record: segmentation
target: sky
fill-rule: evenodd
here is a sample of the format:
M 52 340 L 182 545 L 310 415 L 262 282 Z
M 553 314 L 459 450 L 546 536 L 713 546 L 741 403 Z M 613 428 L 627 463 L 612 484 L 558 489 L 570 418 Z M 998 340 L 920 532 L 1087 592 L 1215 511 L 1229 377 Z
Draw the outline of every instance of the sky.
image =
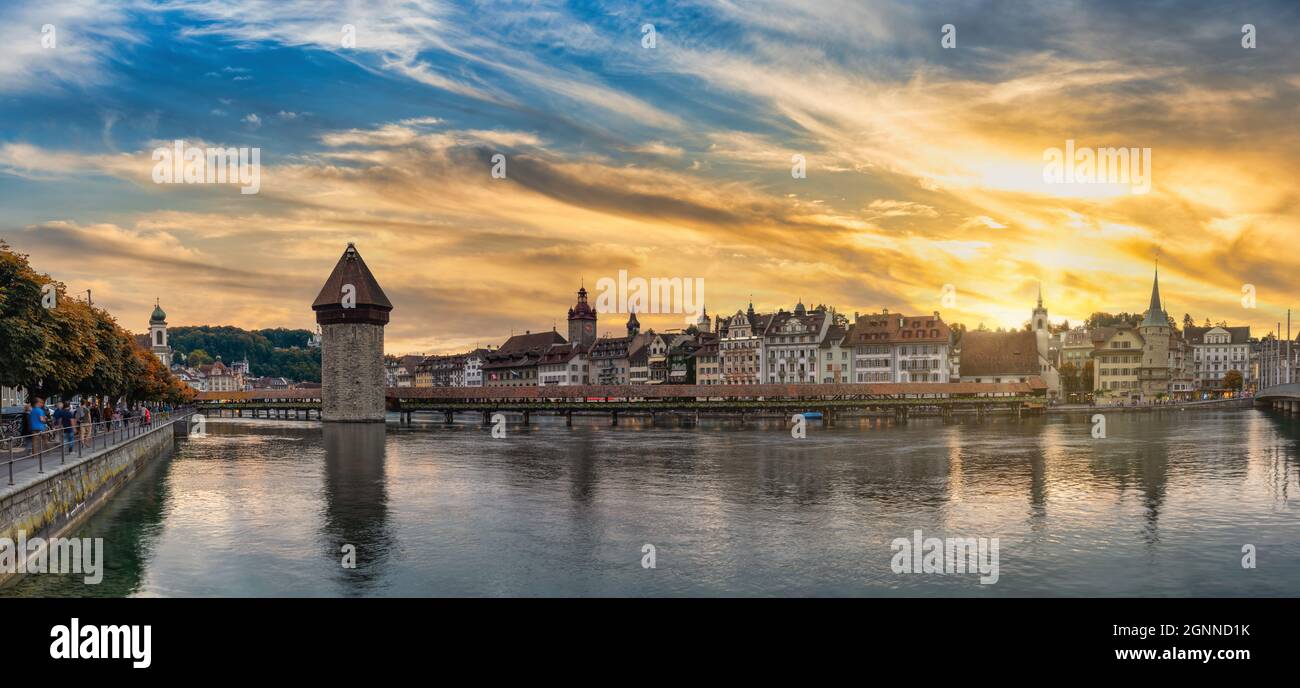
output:
M 1290 34 L 1300 15 L 1296 2 L 873 2 L 770 0 L 691 2 L 130 0 L 114 2 L 0 2 L 0 237 L 74 292 L 88 290 L 130 330 L 143 331 L 156 298 L 173 326 L 314 327 L 310 304 L 349 241 L 354 242 L 396 307 L 385 333 L 388 353 L 447 353 L 504 341 L 510 334 L 565 327 L 578 287 L 617 277 L 702 279 L 710 315 L 827 303 L 843 312 L 941 313 L 948 322 L 1017 328 L 1027 322 L 1040 286 L 1052 319 L 1078 323 L 1094 311 L 1144 311 L 1156 259 L 1170 314 L 1247 325 L 1262 336 L 1300 302 L 1300 126 L 1300 43 Z M 260 188 L 245 195 L 236 184 L 155 184 L 155 151 L 180 139 L 187 145 L 258 148 Z M 1147 183 L 1086 183 L 1086 168 L 1067 181 L 1047 174 L 1052 150 L 1063 150 L 1126 147 L 1151 166 Z M 681 327 L 683 314 L 646 314 L 642 327 Z M 625 313 L 601 315 L 600 332 L 621 334 Z M 493 176 L 496 155 L 505 156 L 504 177 Z

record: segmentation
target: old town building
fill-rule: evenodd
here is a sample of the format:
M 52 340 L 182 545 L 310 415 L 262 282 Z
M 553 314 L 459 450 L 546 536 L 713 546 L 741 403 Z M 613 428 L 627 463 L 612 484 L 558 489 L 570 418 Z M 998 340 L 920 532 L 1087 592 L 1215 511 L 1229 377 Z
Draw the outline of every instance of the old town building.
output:
M 832 319 L 826 309 L 820 308 L 808 311 L 800 301 L 791 313 L 781 310 L 774 314 L 763 333 L 762 350 L 765 361 L 764 367 L 766 374 L 764 381 L 770 384 L 813 384 L 819 382 L 818 368 L 820 346 L 829 328 Z
M 729 319 L 719 341 L 723 384 L 734 385 L 757 384 L 763 380 L 764 371 L 763 348 L 763 334 L 772 318 L 772 314 L 756 314 L 751 302 L 747 311 L 739 311 Z
M 951 363 L 952 332 L 937 311 L 927 316 L 906 316 L 891 313 L 886 309 L 879 314 L 855 315 L 855 319 L 846 336 L 845 345 L 852 348 L 852 378 L 855 383 L 949 382 L 952 376 Z

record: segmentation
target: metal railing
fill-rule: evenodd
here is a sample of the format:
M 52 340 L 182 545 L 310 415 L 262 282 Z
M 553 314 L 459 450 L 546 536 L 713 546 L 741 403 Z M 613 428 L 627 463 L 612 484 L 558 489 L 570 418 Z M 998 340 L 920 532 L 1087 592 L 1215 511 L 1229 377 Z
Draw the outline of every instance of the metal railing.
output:
M 39 432 L 2 439 L 7 456 L 8 485 L 14 485 L 14 464 L 25 461 L 36 461 L 39 473 L 44 473 L 44 466 L 47 456 L 52 461 L 56 452 L 61 466 L 69 456 L 81 457 L 89 453 L 119 445 L 141 435 L 190 415 L 195 410 L 189 406 L 165 411 L 151 412 L 150 420 L 146 423 L 142 414 L 125 418 L 106 420 L 95 423 L 75 425 L 71 428 L 55 427 Z M 21 457 L 15 455 L 20 448 L 27 448 L 27 453 Z

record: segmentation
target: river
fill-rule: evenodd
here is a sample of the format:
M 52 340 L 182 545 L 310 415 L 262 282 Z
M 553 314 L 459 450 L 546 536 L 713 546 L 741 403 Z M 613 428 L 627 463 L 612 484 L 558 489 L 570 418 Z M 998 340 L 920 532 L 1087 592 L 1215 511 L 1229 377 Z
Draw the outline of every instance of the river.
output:
M 831 429 L 809 421 L 806 438 L 796 439 L 780 421 L 738 423 L 705 419 L 697 426 L 581 418 L 569 429 L 560 418 L 534 416 L 530 427 L 512 423 L 500 440 L 475 422 L 341 426 L 313 422 L 209 418 L 206 437 L 179 439 L 172 454 L 153 463 L 80 528 L 79 537 L 104 538 L 106 565 L 102 584 L 86 586 L 80 576 L 30 575 L 0 595 L 41 596 L 760 596 L 1300 596 L 1300 422 L 1261 411 L 1236 409 L 1110 414 L 1105 439 L 1094 439 L 1088 416 L 915 419 L 904 427 L 843 418 Z M 997 582 L 985 584 L 978 573 L 896 573 L 895 539 L 911 539 L 919 529 L 925 537 L 997 538 Z M 1255 568 L 1243 568 L 1245 545 L 1255 548 Z M 355 548 L 355 567 L 344 566 L 347 546 Z

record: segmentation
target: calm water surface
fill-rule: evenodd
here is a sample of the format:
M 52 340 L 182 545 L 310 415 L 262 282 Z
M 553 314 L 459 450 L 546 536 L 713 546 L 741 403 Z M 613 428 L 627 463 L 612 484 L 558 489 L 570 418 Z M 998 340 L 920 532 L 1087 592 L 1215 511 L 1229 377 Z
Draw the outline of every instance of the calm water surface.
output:
M 810 421 L 807 439 L 797 440 L 777 421 L 762 425 L 703 420 L 699 427 L 648 427 L 630 418 L 614 429 L 602 418 L 576 418 L 572 429 L 556 418 L 535 418 L 532 427 L 511 424 L 507 438 L 495 440 L 476 424 L 338 427 L 306 422 L 208 419 L 208 437 L 185 439 L 90 519 L 78 536 L 105 538 L 107 566 L 103 584 L 89 587 L 73 576 L 31 576 L 0 595 L 59 596 L 798 595 L 998 595 L 1300 596 L 1300 423 L 1253 410 L 1109 414 L 1106 440 L 1093 440 L 1087 416 L 944 422 L 925 418 L 899 428 L 849 420 L 827 430 Z M 890 542 L 919 528 L 926 536 L 999 538 L 1000 581 L 980 586 L 977 575 L 894 574 Z M 1243 544 L 1257 546 L 1258 568 L 1241 568 Z M 341 567 L 342 545 L 356 545 L 357 568 Z M 656 569 L 641 567 L 644 544 L 656 546 Z

